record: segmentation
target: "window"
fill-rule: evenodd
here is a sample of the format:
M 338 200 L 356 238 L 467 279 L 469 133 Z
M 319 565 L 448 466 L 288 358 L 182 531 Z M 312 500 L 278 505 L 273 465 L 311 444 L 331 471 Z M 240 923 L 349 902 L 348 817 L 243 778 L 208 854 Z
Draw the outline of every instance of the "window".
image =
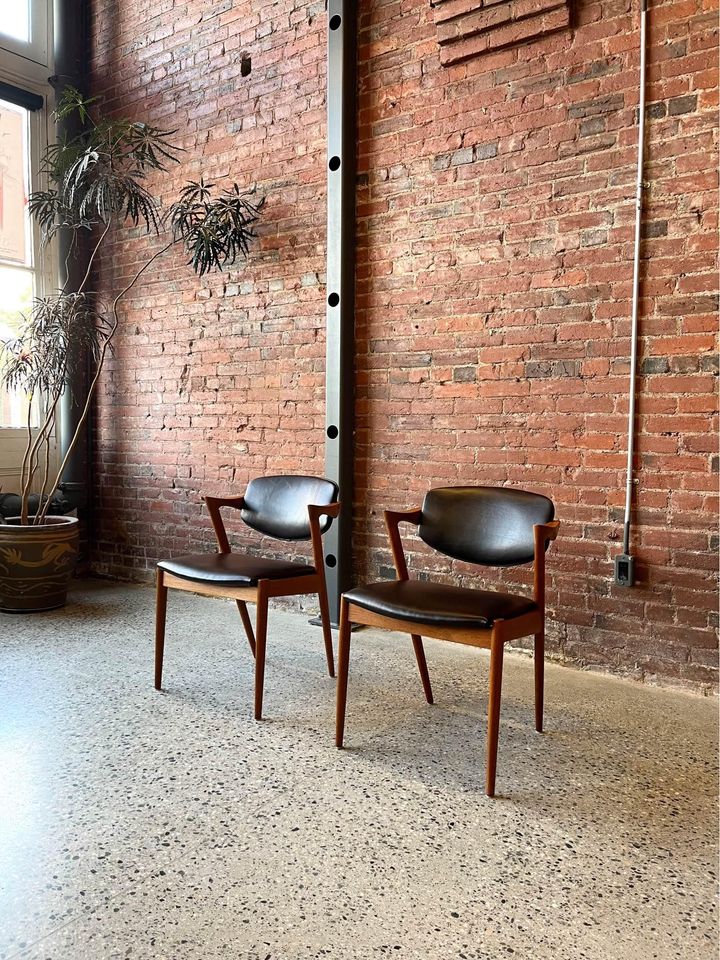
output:
M 0 292 L 0 340 L 7 340 L 17 335 L 23 315 L 30 307 L 36 291 L 35 272 L 35 259 L 32 240 L 33 234 L 27 210 L 27 199 L 30 189 L 29 111 L 12 103 L 0 99 Z M 27 419 L 27 400 L 22 394 L 3 391 L 0 395 L 0 427 L 24 427 Z
M 3 17 L 2 33 L 9 38 L 25 43 L 29 43 L 31 38 L 29 5 L 27 0 L 23 1 L 14 3 L 4 10 Z
M 4 339 L 15 335 L 35 296 L 41 296 L 53 289 L 55 277 L 50 251 L 40 251 L 38 234 L 28 215 L 27 199 L 30 192 L 39 187 L 39 160 L 47 143 L 49 115 L 46 105 L 53 94 L 48 85 L 48 76 L 52 71 L 52 0 L 2 0 L 0 19 L 0 336 Z M 0 389 L 0 492 L 17 492 L 26 434 L 28 407 L 26 397 L 19 392 L 9 393 Z
M 6 58 L 14 58 L 13 69 L 15 73 L 22 73 L 32 68 L 28 64 L 36 64 L 46 68 L 49 64 L 50 42 L 49 27 L 52 19 L 49 13 L 50 0 L 6 0 L 3 4 L 2 18 L 0 20 L 0 46 Z

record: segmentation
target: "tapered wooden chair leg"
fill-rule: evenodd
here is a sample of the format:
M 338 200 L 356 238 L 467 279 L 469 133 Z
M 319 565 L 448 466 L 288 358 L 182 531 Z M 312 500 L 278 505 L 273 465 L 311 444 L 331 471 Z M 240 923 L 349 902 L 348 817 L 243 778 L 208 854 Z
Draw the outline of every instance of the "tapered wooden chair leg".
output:
M 351 626 L 348 616 L 348 606 L 344 598 L 341 601 L 339 640 L 339 668 L 337 686 L 336 717 L 336 746 L 341 749 L 343 744 L 347 694 L 351 632 Z
M 325 648 L 328 671 L 330 677 L 335 677 L 335 669 L 329 607 L 326 586 L 323 578 L 318 591 L 322 629 Z
M 251 651 L 254 658 L 257 650 L 256 649 L 255 639 L 252 624 L 246 603 L 241 600 L 236 600 L 236 604 L 238 608 Z
M 268 599 L 262 592 L 258 590 L 255 641 L 255 683 L 254 706 L 254 716 L 256 720 L 261 720 L 262 716 L 266 647 Z
M 491 642 L 488 717 L 487 749 L 486 794 L 490 797 L 495 796 L 495 787 L 497 763 L 503 663 L 504 644 L 497 632 L 493 630 Z
M 535 698 L 535 727 L 537 732 L 542 732 L 543 728 L 544 698 L 544 630 L 535 635 L 534 662 Z
M 426 700 L 429 704 L 433 704 L 433 694 L 426 661 L 422 639 L 420 635 L 411 635 L 413 646 Z
M 168 588 L 163 584 L 163 570 L 157 570 L 156 605 L 155 636 L 155 670 L 154 685 L 156 690 L 160 690 L 162 685 L 162 678 L 165 632 Z

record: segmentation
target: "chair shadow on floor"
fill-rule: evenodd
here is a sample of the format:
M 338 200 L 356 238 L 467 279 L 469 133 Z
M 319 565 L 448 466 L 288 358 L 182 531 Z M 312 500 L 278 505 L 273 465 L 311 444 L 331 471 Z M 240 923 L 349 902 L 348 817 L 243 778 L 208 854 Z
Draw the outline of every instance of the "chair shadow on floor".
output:
M 332 742 L 336 684 L 325 673 L 321 648 L 303 638 L 268 649 L 268 663 L 273 667 L 267 718 L 256 725 L 249 705 L 253 681 L 252 661 L 238 636 L 237 646 L 229 639 L 210 661 L 192 654 L 192 637 L 175 638 L 191 654 L 179 660 L 184 666 L 169 672 L 166 696 L 176 699 L 222 730 L 228 724 L 236 732 L 273 736 L 293 732 L 298 751 L 338 768 L 358 766 L 360 776 L 476 796 L 483 810 L 488 657 L 474 651 L 458 660 L 458 649 L 429 644 L 428 661 L 436 694 L 434 706 L 425 702 L 409 644 L 392 645 L 359 631 L 356 642 L 358 654 L 350 696 L 346 748 L 339 753 Z M 649 691 L 603 678 L 602 698 L 580 695 L 576 704 L 564 691 L 566 683 L 594 683 L 592 675 L 555 667 L 548 688 L 545 733 L 534 731 L 532 663 L 519 654 L 508 661 L 508 684 L 503 701 L 497 799 L 505 810 L 531 810 L 561 824 L 569 818 L 596 822 L 599 808 L 609 826 L 637 825 L 638 811 L 653 809 L 643 821 L 643 837 L 662 843 L 674 810 L 691 802 L 686 797 L 712 798 L 715 790 L 712 765 L 696 758 L 678 730 L 676 742 L 640 741 L 632 711 L 614 709 L 613 696 L 627 705 Z M 383 657 L 384 671 L 378 671 L 377 658 Z
M 612 824 L 636 827 L 642 815 L 644 841 L 667 842 L 668 831 L 680 823 L 682 808 L 702 819 L 701 807 L 706 807 L 708 837 L 718 832 L 710 822 L 717 792 L 716 763 L 703 760 L 701 746 L 695 753 L 679 734 L 677 744 L 651 739 L 641 742 L 631 713 L 618 717 L 605 705 L 578 709 L 563 702 L 554 705 L 552 688 L 549 692 L 545 732 L 538 734 L 533 728 L 531 664 L 514 664 L 522 667 L 527 692 L 518 697 L 517 679 L 503 699 L 501 735 L 503 751 L 498 769 L 498 801 L 555 819 L 582 819 L 595 824 L 602 809 L 606 828 Z M 452 676 L 449 666 L 432 677 L 437 701 L 432 707 L 425 704 L 408 654 L 406 689 L 399 676 L 387 677 L 387 689 L 379 689 L 374 671 L 358 671 L 353 692 L 353 717 L 344 753 L 351 764 L 374 764 L 426 787 L 477 794 L 478 804 L 485 800 L 483 785 L 487 699 L 487 664 L 480 661 L 460 679 Z M 622 698 L 626 700 L 629 691 L 622 686 Z M 708 751 L 715 754 L 708 735 Z
M 255 724 L 248 705 L 252 700 L 254 676 L 254 662 L 240 642 L 236 650 L 230 643 L 222 657 L 215 656 L 211 665 L 199 657 L 195 660 L 188 638 L 177 637 L 176 644 L 185 648 L 189 658 L 181 670 L 169 669 L 165 689 L 156 692 L 165 697 L 174 699 L 198 711 L 205 719 L 220 718 L 236 718 L 239 722 Z M 259 724 L 259 729 L 275 723 L 302 725 L 304 717 L 297 713 L 314 704 L 320 713 L 327 714 L 326 723 L 331 725 L 334 714 L 335 680 L 328 676 L 325 661 L 318 646 L 307 646 L 300 659 L 296 651 L 288 651 L 280 645 L 269 650 L 267 665 L 273 672 L 267 687 L 270 692 L 269 706 Z

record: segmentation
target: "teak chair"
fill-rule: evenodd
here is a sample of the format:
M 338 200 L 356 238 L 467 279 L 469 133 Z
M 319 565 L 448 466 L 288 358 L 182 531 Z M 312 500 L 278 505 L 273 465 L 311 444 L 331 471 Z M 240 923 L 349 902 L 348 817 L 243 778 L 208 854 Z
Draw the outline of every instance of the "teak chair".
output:
M 352 623 L 365 624 L 410 633 L 427 703 L 434 703 L 421 635 L 490 649 L 486 792 L 491 798 L 495 791 L 504 643 L 534 634 L 535 696 L 535 729 L 543 731 L 545 585 L 545 553 L 548 543 L 556 538 L 560 523 L 554 519 L 554 504 L 544 496 L 514 489 L 486 487 L 444 487 L 428 491 L 421 510 L 402 512 L 385 511 L 385 520 L 398 579 L 359 586 L 343 594 L 340 617 L 339 664 L 336 723 L 336 746 L 343 746 Z M 398 527 L 402 521 L 417 525 L 420 538 L 437 551 L 452 558 L 485 566 L 508 567 L 534 562 L 534 598 L 410 579 Z
M 236 602 L 255 662 L 255 685 L 254 716 L 258 721 L 262 717 L 268 602 L 273 597 L 317 593 L 329 676 L 334 677 L 334 661 L 324 569 L 322 535 L 339 513 L 338 486 L 330 480 L 305 476 L 269 476 L 251 480 L 244 495 L 226 498 L 204 497 L 218 542 L 219 553 L 184 556 L 158 562 L 155 647 L 155 688 L 161 690 L 168 587 L 208 596 L 232 598 Z M 290 541 L 312 540 L 313 564 L 232 553 L 220 511 L 224 507 L 238 508 L 242 519 L 247 526 L 277 540 Z M 256 623 L 254 633 L 246 603 L 256 603 Z

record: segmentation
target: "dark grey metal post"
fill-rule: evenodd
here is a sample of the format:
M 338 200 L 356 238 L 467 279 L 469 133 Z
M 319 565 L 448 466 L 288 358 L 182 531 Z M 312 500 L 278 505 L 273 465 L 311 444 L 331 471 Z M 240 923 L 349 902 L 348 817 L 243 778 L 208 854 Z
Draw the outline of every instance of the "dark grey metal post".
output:
M 87 0 L 54 0 L 54 76 L 49 79 L 58 97 L 68 84 L 85 92 L 85 75 L 87 60 L 87 23 L 88 7 Z M 87 385 L 85 368 L 83 363 L 75 365 L 72 381 L 62 397 L 58 425 L 59 454 L 63 457 L 75 432 L 80 415 Z M 87 507 L 89 486 L 88 477 L 88 427 L 71 455 L 61 478 L 60 489 L 69 503 L 81 509 Z M 75 290 L 81 281 L 86 268 L 86 253 L 82 245 L 74 250 L 70 249 L 71 238 L 66 231 L 60 231 L 58 247 L 59 285 L 69 291 Z M 76 118 L 57 121 L 58 137 L 72 137 L 80 132 L 80 125 Z
M 325 560 L 331 619 L 334 624 L 338 623 L 341 592 L 348 588 L 351 574 L 351 536 L 353 485 L 354 359 L 356 114 L 357 8 L 356 0 L 328 0 L 327 114 L 327 200 L 326 411 L 325 474 L 339 484 L 342 507 L 340 517 L 325 537 Z

